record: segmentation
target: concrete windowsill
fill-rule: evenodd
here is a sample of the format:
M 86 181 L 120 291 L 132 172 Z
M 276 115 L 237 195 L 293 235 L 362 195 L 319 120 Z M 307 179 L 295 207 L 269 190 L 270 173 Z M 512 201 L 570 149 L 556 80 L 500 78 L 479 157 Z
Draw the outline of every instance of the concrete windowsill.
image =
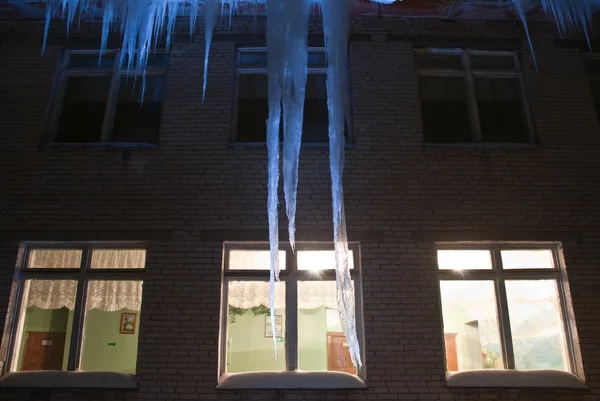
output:
M 481 370 L 477 371 L 467 371 L 447 374 L 447 387 L 452 388 L 536 388 L 585 390 L 589 389 L 587 385 L 576 376 L 566 372 L 551 370 Z
M 76 388 L 97 389 L 101 388 L 108 389 L 137 389 L 138 387 L 135 375 L 110 372 L 90 372 L 68 371 L 28 371 L 26 372 L 11 372 L 7 373 L 0 378 L 0 388 Z
M 364 389 L 368 387 L 363 380 L 357 376 L 341 372 L 330 372 L 326 371 L 314 372 L 305 372 L 291 371 L 289 372 L 262 372 L 240 373 L 226 374 L 222 375 L 215 389 L 222 390 L 272 389 Z

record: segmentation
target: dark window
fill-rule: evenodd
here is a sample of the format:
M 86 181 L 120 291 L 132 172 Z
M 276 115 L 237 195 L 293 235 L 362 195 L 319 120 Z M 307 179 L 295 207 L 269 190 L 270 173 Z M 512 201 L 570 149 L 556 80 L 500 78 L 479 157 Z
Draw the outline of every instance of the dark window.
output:
M 510 143 L 531 142 L 531 134 L 522 92 L 520 73 L 518 69 L 515 54 L 504 52 L 500 53 L 463 50 L 416 50 L 416 60 L 425 143 L 467 143 L 471 142 Z
M 264 143 L 266 139 L 266 125 L 269 113 L 268 98 L 267 59 L 265 50 L 253 50 L 241 49 L 238 55 L 238 82 L 236 136 L 234 141 L 242 143 Z M 304 108 L 303 132 L 302 143 L 328 143 L 328 112 L 326 82 L 326 58 L 323 50 L 309 51 L 308 64 L 308 70 Z M 282 138 L 283 120 L 280 125 L 280 138 Z M 348 129 L 345 125 L 345 134 L 348 139 Z
M 600 122 L 600 59 L 596 58 L 589 58 L 584 60 L 584 65 L 588 76 L 590 80 L 590 87 L 598 121 Z
M 55 134 L 53 140 L 58 143 L 97 143 L 102 142 L 125 143 L 141 143 L 154 144 L 158 143 L 161 113 L 165 88 L 166 54 L 158 53 L 150 57 L 145 76 L 138 72 L 125 69 L 118 71 L 114 65 L 119 55 L 115 52 L 108 52 L 100 56 L 98 52 L 71 52 L 62 73 L 61 99 L 55 108 L 54 120 Z

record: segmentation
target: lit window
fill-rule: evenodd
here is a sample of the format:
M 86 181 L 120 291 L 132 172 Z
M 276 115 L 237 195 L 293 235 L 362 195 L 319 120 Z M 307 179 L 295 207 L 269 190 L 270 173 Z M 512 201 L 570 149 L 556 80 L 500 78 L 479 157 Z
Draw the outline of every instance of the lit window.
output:
M 568 322 L 566 302 L 563 290 L 562 272 L 557 261 L 557 250 L 555 246 L 521 245 L 508 244 L 488 246 L 469 246 L 440 245 L 437 250 L 445 343 L 446 368 L 450 372 L 487 369 L 516 369 L 525 370 L 544 369 L 565 371 L 575 373 Z
M 56 244 L 28 243 L 23 245 L 23 257 L 19 264 L 18 281 L 20 298 L 14 315 L 11 339 L 10 371 L 49 371 L 53 370 L 72 371 L 113 372 L 134 374 L 136 370 L 139 328 L 142 294 L 142 274 L 145 268 L 146 250 L 140 245 L 129 246 L 121 244 L 80 244 L 66 243 Z
M 107 51 L 100 57 L 99 52 L 81 51 L 69 51 L 66 55 L 61 72 L 56 98 L 52 108 L 51 135 L 48 139 L 54 143 L 122 143 L 157 144 L 165 86 L 165 76 L 167 64 L 167 56 L 163 53 L 152 54 L 149 58 L 146 72 L 118 68 L 119 52 Z
M 246 48 L 238 50 L 237 67 L 237 90 L 235 142 L 246 143 L 266 143 L 266 122 L 269 114 L 268 101 L 267 52 L 264 48 Z M 310 48 L 308 55 L 308 71 L 305 98 L 302 143 L 328 143 L 328 112 L 326 82 L 326 71 L 327 67 L 326 56 L 324 49 L 318 48 Z M 280 136 L 282 136 L 283 121 L 280 125 Z M 347 130 L 346 128 L 346 139 L 348 139 Z
M 352 363 L 339 318 L 336 300 L 335 259 L 333 249 L 317 245 L 297 244 L 296 252 L 282 246 L 278 256 L 281 267 L 280 281 L 275 283 L 275 327 L 272 326 L 269 308 L 270 297 L 269 282 L 269 256 L 268 245 L 225 244 L 225 251 L 222 341 L 223 357 L 220 373 L 264 372 L 269 371 L 333 371 L 357 374 L 357 370 Z M 351 246 L 350 255 L 351 276 L 354 288 L 357 319 L 361 318 L 359 297 L 360 279 L 357 246 Z M 276 341 L 277 358 L 275 358 L 273 336 Z M 359 342 L 361 321 L 357 320 Z
M 517 56 L 514 52 L 496 52 L 453 49 L 417 49 L 416 56 L 420 101 L 425 142 L 436 143 L 466 143 L 473 142 L 496 143 L 512 143 L 531 142 L 531 124 L 528 118 L 526 104 L 523 92 L 523 84 Z

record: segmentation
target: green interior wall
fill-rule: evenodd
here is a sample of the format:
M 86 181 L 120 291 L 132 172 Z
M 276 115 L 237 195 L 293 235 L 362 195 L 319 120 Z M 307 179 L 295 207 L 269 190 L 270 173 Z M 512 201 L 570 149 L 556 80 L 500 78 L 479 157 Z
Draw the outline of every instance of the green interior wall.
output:
M 226 371 L 230 373 L 254 371 L 285 371 L 285 342 L 277 342 L 277 360 L 274 359 L 273 350 L 273 338 L 265 338 L 265 315 L 254 315 L 250 310 L 240 316 L 236 316 L 234 323 L 229 323 L 228 327 L 227 364 Z M 307 371 L 318 370 L 327 370 L 327 331 L 339 331 L 339 322 L 329 319 L 328 327 L 327 310 L 323 307 L 312 310 L 300 310 L 298 314 L 298 359 L 299 369 Z M 283 314 L 284 310 L 276 310 L 276 314 Z M 283 324 L 285 328 L 285 315 Z
M 138 339 L 140 316 L 137 317 L 135 334 L 119 334 L 121 313 L 136 311 L 124 310 L 109 312 L 94 309 L 87 312 L 80 369 L 86 371 L 108 371 L 126 373 L 135 373 L 135 368 L 137 357 Z M 28 331 L 55 332 L 65 333 L 66 338 L 63 362 L 63 370 L 66 370 L 72 330 L 73 312 L 65 308 L 59 309 L 42 309 L 33 307 L 27 308 L 18 359 L 18 369 L 20 370 L 25 342 L 25 336 Z M 112 342 L 115 345 L 107 345 Z

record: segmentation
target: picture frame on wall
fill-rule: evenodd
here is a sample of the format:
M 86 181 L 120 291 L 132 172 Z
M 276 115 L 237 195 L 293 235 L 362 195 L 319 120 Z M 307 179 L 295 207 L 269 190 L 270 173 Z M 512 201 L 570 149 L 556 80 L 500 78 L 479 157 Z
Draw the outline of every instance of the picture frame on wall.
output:
M 136 330 L 137 313 L 127 312 L 121 313 L 120 328 L 120 334 L 135 334 Z
M 282 324 L 283 322 L 282 315 L 274 315 L 275 323 L 275 334 L 276 338 L 282 338 Z M 270 315 L 265 315 L 265 338 L 273 338 L 273 331 L 271 319 Z

